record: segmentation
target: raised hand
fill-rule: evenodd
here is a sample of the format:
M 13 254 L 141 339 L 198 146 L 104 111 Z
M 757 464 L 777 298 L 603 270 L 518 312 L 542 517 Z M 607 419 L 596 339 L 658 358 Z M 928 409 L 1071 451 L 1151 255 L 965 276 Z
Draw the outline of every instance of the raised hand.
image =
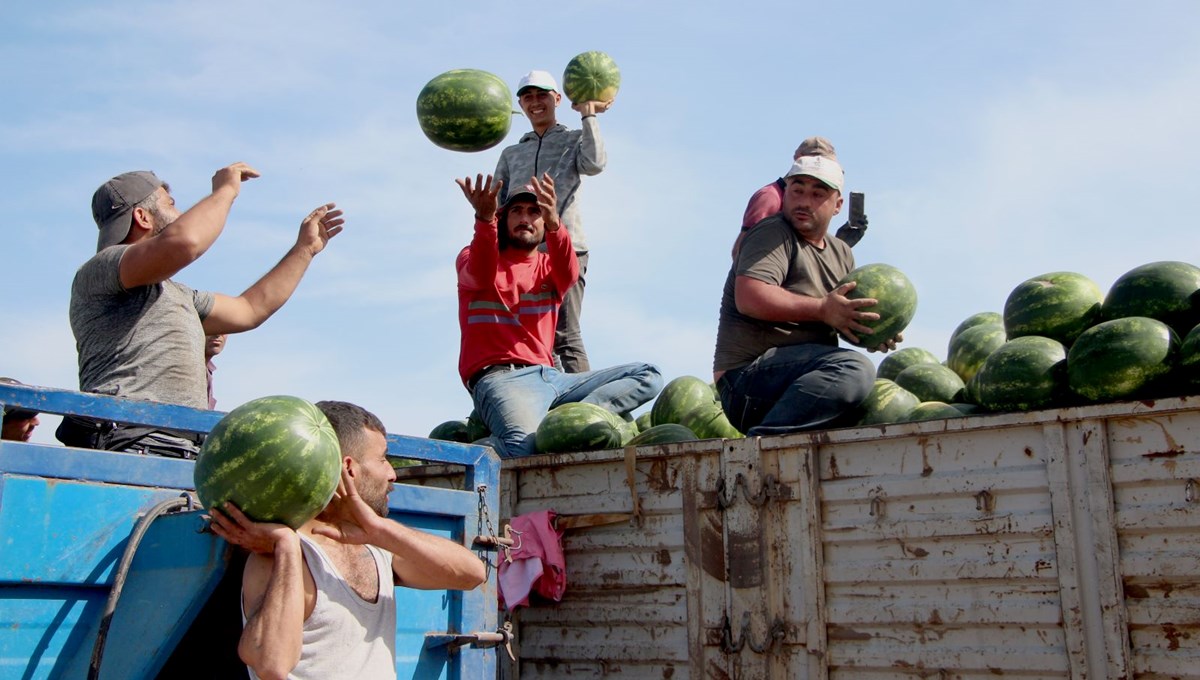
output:
M 348 469 L 343 467 L 340 481 L 332 499 L 321 516 L 326 523 L 319 524 L 313 528 L 313 533 L 330 538 L 346 544 L 364 544 L 370 542 L 371 531 L 381 518 L 360 496 Z
M 584 116 L 600 114 L 605 112 L 611 108 L 616 98 L 603 101 L 589 101 L 572 104 L 572 108 Z
M 220 508 L 211 509 L 210 526 L 214 533 L 227 541 L 250 551 L 262 554 L 272 554 L 280 540 L 290 540 L 296 537 L 295 531 L 286 525 L 274 523 L 259 523 L 248 518 L 233 502 L 227 502 Z
M 499 204 L 498 197 L 503 185 L 503 180 L 495 180 L 491 174 L 487 175 L 485 180 L 483 174 L 478 174 L 473 185 L 470 177 L 455 180 L 469 202 L 475 210 L 476 217 L 482 222 L 490 222 L 495 219 Z
M 557 209 L 557 202 L 554 182 L 549 173 L 544 173 L 540 180 L 536 177 L 531 178 L 531 184 L 540 210 L 543 218 L 546 231 L 555 231 L 561 226 Z
M 328 203 L 315 209 L 306 216 L 302 222 L 297 244 L 307 248 L 311 254 L 315 255 L 323 250 L 330 239 L 342 231 L 344 227 L 343 211 L 335 209 L 335 203 Z
M 240 188 L 243 181 L 259 177 L 260 173 L 244 162 L 238 162 L 214 172 L 212 180 L 213 194 L 222 188 L 231 188 L 236 196 L 240 192 Z

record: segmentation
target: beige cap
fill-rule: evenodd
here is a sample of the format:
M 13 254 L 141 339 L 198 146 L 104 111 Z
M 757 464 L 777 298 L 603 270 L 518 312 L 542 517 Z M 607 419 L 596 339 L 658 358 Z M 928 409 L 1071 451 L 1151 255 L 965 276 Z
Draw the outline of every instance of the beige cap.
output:
M 836 191 L 841 192 L 844 184 L 844 171 L 836 160 L 820 155 L 816 156 L 803 156 L 796 160 L 785 177 L 791 177 L 801 175 L 813 177 Z

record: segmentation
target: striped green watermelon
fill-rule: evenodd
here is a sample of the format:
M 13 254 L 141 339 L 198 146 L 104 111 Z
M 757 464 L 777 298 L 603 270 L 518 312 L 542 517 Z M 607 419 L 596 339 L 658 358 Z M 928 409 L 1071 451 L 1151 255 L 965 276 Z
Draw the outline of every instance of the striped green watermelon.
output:
M 467 424 L 466 441 L 471 442 L 477 442 L 482 439 L 489 437 L 491 433 L 489 428 L 479 415 L 473 408 L 467 419 Z
M 968 382 L 982 366 L 988 355 L 1003 345 L 1006 339 L 1006 333 L 1002 324 L 985 323 L 967 328 L 953 337 L 949 344 L 946 365 L 958 375 L 964 382 Z
M 702 404 L 685 413 L 680 420 L 680 424 L 688 428 L 700 439 L 737 439 L 744 438 L 744 435 L 731 424 L 719 403 Z
M 956 337 L 968 329 L 976 326 L 992 324 L 1003 326 L 1003 318 L 1001 314 L 989 311 L 973 314 L 965 319 L 955 328 L 950 337 L 949 344 L 953 344 Z
M 876 377 L 893 381 L 898 374 L 910 366 L 917 364 L 940 364 L 940 360 L 931 352 L 925 349 L 917 347 L 905 347 L 890 353 L 883 358 L 878 367 Z
M 652 415 L 651 411 L 647 410 L 637 417 L 635 420 L 639 433 L 644 432 L 651 428 L 653 426 L 652 421 Z
M 1020 411 L 1040 409 L 1054 405 L 1062 399 L 1066 391 L 1066 351 L 1061 342 L 1040 336 L 1023 336 L 1009 341 L 994 351 L 971 381 L 973 385 L 966 391 L 968 397 L 974 396 L 978 404 L 991 411 Z
M 930 402 L 934 401 L 948 403 L 961 398 L 965 385 L 962 379 L 951 369 L 940 364 L 918 364 L 904 369 L 895 379 L 895 383 L 910 392 L 923 402 Z
M 1179 369 L 1182 388 L 1180 391 L 1187 394 L 1196 394 L 1195 390 L 1200 389 L 1200 325 L 1196 325 L 1185 337 L 1181 344 L 1179 355 Z
M 620 86 L 620 72 L 612 58 L 604 52 L 596 51 L 589 51 L 577 55 L 568 62 L 563 77 L 563 92 L 571 102 L 576 104 L 589 101 L 607 102 L 615 98 Z
M 672 380 L 665 386 L 656 399 L 651 409 L 651 421 L 654 426 L 670 423 L 682 424 L 683 415 L 700 406 L 720 405 L 710 384 L 700 378 L 692 376 L 681 376 Z
M 462 443 L 468 443 L 472 441 L 469 434 L 469 427 L 467 419 L 461 419 L 448 421 L 441 423 L 431 430 L 427 437 L 429 439 L 455 442 Z
M 908 422 L 913 422 L 929 420 L 944 419 L 963 417 L 965 414 L 953 405 L 939 401 L 926 401 L 919 404 L 911 411 L 905 419 Z
M 873 329 L 871 334 L 856 334 L 860 340 L 853 344 L 863 347 L 875 347 L 901 334 L 915 316 L 917 305 L 917 293 L 910 280 L 898 269 L 888 264 L 876 263 L 862 266 L 850 271 L 838 282 L 838 287 L 853 280 L 857 286 L 846 295 L 850 299 L 874 298 L 878 301 L 875 305 L 861 308 L 861 311 L 878 313 L 881 317 L 876 321 L 862 324 Z
M 488 72 L 471 69 L 459 69 L 446 72 L 429 81 L 417 97 L 417 118 L 422 131 L 437 146 L 454 151 L 475 152 L 486 150 L 502 142 L 510 129 L 513 113 L 511 92 L 502 79 Z
M 877 378 L 870 393 L 860 406 L 863 415 L 859 421 L 858 425 L 872 425 L 901 422 L 906 419 L 909 413 L 920 403 L 920 399 L 891 380 Z
M 626 438 L 624 422 L 620 417 L 597 405 L 584 402 L 574 402 L 561 405 L 550 410 L 539 425 L 535 435 L 536 450 L 541 453 L 561 453 L 619 448 Z
M 1049 338 L 1068 346 L 1086 329 L 1099 321 L 1103 294 L 1098 286 L 1086 276 L 1072 272 L 1054 272 L 1026 280 L 1017 286 L 1009 295 L 1004 306 L 1003 318 L 1008 340 L 1025 336 L 1039 336 Z
M 1102 402 L 1157 395 L 1149 393 L 1157 387 L 1155 383 L 1166 376 L 1174 367 L 1178 358 L 1180 342 L 1175 332 L 1163 322 L 1146 317 L 1126 317 L 1100 323 L 1081 334 L 1069 351 L 1067 365 L 1070 387 L 1076 393 L 1091 401 Z
M 667 423 L 662 425 L 653 426 L 640 433 L 626 444 L 632 446 L 645 446 L 697 440 L 697 436 L 688 428 L 682 425 L 674 423 Z
M 1172 327 L 1181 338 L 1200 322 L 1200 267 L 1177 261 L 1152 262 L 1138 267 L 1117 278 L 1103 301 L 1102 315 L 1105 320 L 1134 316 L 1154 318 Z
M 271 396 L 252 400 L 232 410 L 217 423 L 203 443 L 194 468 L 194 483 L 201 503 L 211 510 L 231 501 L 249 517 L 260 522 L 278 522 L 296 529 L 317 515 L 330 501 L 340 478 L 342 459 L 337 436 L 325 415 L 313 404 L 292 396 Z

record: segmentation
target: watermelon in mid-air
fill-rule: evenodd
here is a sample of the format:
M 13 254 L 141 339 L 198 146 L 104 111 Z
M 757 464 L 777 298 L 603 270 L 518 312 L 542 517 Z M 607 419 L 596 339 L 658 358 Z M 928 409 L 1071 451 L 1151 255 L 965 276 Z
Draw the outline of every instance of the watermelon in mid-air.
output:
M 589 51 L 577 55 L 568 63 L 563 76 L 563 92 L 572 103 L 580 103 L 590 101 L 609 101 L 615 98 L 620 85 L 620 72 L 612 58 L 604 52 L 596 51 Z
M 203 443 L 194 470 L 194 483 L 201 503 L 208 509 L 220 509 L 225 502 L 232 501 L 242 512 L 255 521 L 280 523 L 297 528 L 317 515 L 330 501 L 339 481 L 342 459 L 339 442 L 331 424 L 321 410 L 303 399 L 289 396 L 271 396 L 252 400 L 232 410 L 216 424 Z
M 417 99 L 417 118 L 422 131 L 437 146 L 454 151 L 475 152 L 489 149 L 504 140 L 510 128 L 513 113 L 511 92 L 503 80 L 491 73 L 474 69 L 457 69 L 440 74 L 425 85 Z

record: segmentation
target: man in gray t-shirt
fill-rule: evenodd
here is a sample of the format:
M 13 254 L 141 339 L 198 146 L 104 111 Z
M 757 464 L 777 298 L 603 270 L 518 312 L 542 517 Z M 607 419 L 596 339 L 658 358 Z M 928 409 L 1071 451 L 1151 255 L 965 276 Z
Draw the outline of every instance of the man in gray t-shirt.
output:
M 207 409 L 208 405 L 204 352 L 206 334 L 235 333 L 258 327 L 289 299 L 314 257 L 343 227 L 342 213 L 331 203 L 318 207 L 303 220 L 297 240 L 280 262 L 238 297 L 194 290 L 170 278 L 200 257 L 219 237 L 243 182 L 260 174 L 242 162 L 218 170 L 212 178 L 212 193 L 181 214 L 166 184 L 149 171 L 126 172 L 104 183 L 93 195 L 92 210 L 99 232 L 96 255 L 80 267 L 71 286 L 70 321 L 78 352 L 80 391 Z M 56 434 L 67 445 L 190 456 L 195 449 L 195 437 L 67 417 Z
M 864 322 L 879 319 L 878 313 L 860 310 L 875 304 L 875 299 L 850 300 L 846 296 L 854 284 L 836 285 L 855 265 L 849 245 L 828 233 L 829 223 L 841 208 L 844 173 L 836 160 L 819 156 L 798 157 L 785 179 L 782 210 L 748 231 L 729 273 L 723 293 L 714 361 L 714 376 L 726 414 L 735 427 L 751 436 L 787 433 L 837 425 L 864 400 L 874 384 L 875 368 L 861 352 L 838 347 L 838 333 L 857 340 L 856 333 L 870 333 Z M 893 349 L 897 339 L 880 339 L 879 350 Z

